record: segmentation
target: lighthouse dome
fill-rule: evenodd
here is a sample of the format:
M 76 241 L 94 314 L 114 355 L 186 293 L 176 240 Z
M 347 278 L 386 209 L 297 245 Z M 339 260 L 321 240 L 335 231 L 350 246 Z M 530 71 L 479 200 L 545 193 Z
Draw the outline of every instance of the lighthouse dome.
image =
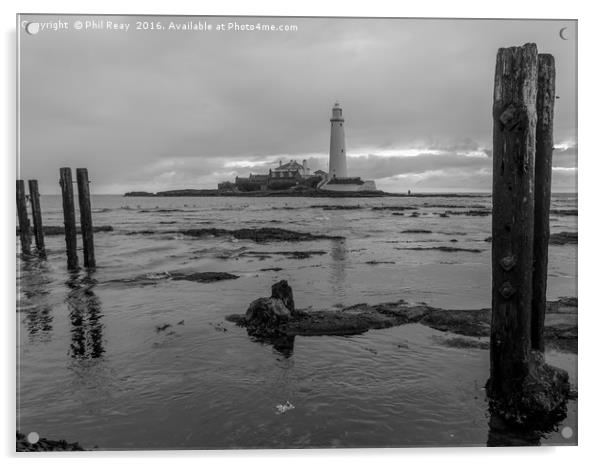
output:
M 332 109 L 332 116 L 331 121 L 344 121 L 343 117 L 342 116 L 342 109 L 338 101 L 336 101 Z

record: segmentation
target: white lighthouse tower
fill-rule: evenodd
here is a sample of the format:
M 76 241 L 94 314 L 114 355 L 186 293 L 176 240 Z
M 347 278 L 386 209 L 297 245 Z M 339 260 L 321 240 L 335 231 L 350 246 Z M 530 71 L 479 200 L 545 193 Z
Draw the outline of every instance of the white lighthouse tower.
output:
M 348 177 L 346 154 L 344 126 L 343 125 L 344 121 L 340 104 L 336 102 L 332 109 L 330 142 L 329 173 L 316 187 L 321 190 L 344 192 L 376 191 L 376 186 L 374 180 L 362 180 L 360 176 L 352 177 Z
M 343 128 L 344 119 L 342 115 L 342 109 L 339 103 L 337 101 L 332 109 L 330 142 L 329 173 L 329 179 L 336 178 L 347 178 L 347 167 L 345 141 L 344 126 Z

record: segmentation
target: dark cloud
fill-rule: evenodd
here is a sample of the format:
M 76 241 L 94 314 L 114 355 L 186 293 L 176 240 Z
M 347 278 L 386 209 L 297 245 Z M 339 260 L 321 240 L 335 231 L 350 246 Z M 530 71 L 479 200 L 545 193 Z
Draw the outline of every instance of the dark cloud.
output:
M 389 190 L 404 190 L 410 181 L 426 189 L 442 185 L 479 188 L 485 181 L 491 160 L 491 112 L 493 73 L 497 48 L 534 41 L 542 52 L 554 53 L 558 68 L 555 134 L 557 143 L 569 146 L 575 143 L 576 56 L 574 42 L 558 40 L 559 27 L 575 27 L 571 22 L 546 21 L 302 19 L 292 18 L 261 20 L 273 24 L 297 24 L 298 32 L 156 32 L 60 31 L 21 36 L 21 177 L 39 179 L 44 192 L 58 192 L 57 177 L 59 166 L 89 167 L 96 192 L 118 193 L 131 189 L 155 190 L 188 187 L 215 187 L 216 183 L 233 176 L 265 171 L 280 158 L 308 158 L 316 168 L 326 168 L 329 132 L 329 112 L 333 101 L 339 98 L 345 111 L 350 170 L 368 179 L 382 180 Z M 554 165 L 563 168 L 576 167 L 576 152 L 568 149 L 555 152 Z M 207 18 L 213 24 L 234 20 L 225 18 Z M 175 18 L 158 18 L 165 24 Z M 29 19 L 49 20 L 31 15 Z

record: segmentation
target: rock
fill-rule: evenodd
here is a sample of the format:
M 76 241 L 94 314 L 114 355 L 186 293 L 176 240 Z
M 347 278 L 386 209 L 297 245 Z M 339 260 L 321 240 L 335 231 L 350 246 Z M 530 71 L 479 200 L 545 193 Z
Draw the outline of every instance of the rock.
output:
M 137 277 L 110 280 L 106 283 L 117 283 L 127 285 L 140 286 L 155 285 L 163 281 L 190 281 L 200 283 L 210 283 L 223 280 L 237 279 L 240 276 L 224 272 L 169 272 L 148 273 Z
M 295 312 L 295 308 L 292 289 L 286 280 L 282 280 L 272 285 L 271 291 L 272 290 L 271 298 L 275 299 L 279 299 L 292 314 Z
M 77 442 L 73 443 L 69 443 L 64 440 L 50 440 L 45 438 L 41 438 L 35 443 L 29 443 L 26 436 L 17 430 L 16 435 L 16 452 L 35 452 L 58 451 L 86 451 Z
M 272 241 L 307 241 L 327 239 L 345 239 L 340 236 L 334 236 L 301 232 L 271 227 L 265 227 L 261 228 L 247 228 L 232 230 L 217 228 L 186 229 L 180 230 L 168 230 L 164 231 L 158 230 L 144 230 L 128 232 L 127 235 L 133 235 L 142 234 L 146 235 L 155 234 L 179 234 L 198 238 L 210 236 L 219 237 L 229 237 L 241 240 L 251 240 L 260 243 Z
M 480 253 L 483 251 L 480 249 L 468 248 L 464 248 L 445 246 L 435 246 L 433 247 L 399 247 L 393 248 L 399 250 L 414 250 L 418 251 L 429 250 L 438 250 L 444 252 L 465 252 L 476 253 Z
M 532 351 L 529 357 L 529 370 L 523 381 L 517 382 L 514 390 L 506 395 L 493 393 L 493 385 L 490 379 L 487 383 L 487 393 L 490 400 L 490 411 L 511 426 L 519 426 L 544 431 L 548 431 L 556 427 L 557 423 L 566 417 L 567 402 L 572 393 L 567 372 L 553 366 L 546 364 L 542 352 Z
M 241 257 L 253 257 L 258 258 L 261 260 L 277 255 L 283 256 L 289 259 L 307 259 L 313 256 L 318 255 L 324 255 L 328 253 L 323 250 L 305 250 L 303 251 L 247 251 L 240 254 Z
M 157 196 L 153 193 L 142 191 L 133 191 L 131 192 L 126 192 L 123 197 L 152 197 Z
M 437 330 L 467 337 L 479 337 L 486 338 L 490 337 L 491 309 L 481 309 L 463 310 L 434 308 L 424 304 L 410 304 L 403 300 L 373 305 L 361 304 L 329 310 L 309 310 L 295 309 L 291 288 L 285 280 L 274 285 L 272 297 L 259 299 L 252 302 L 245 315 L 229 315 L 225 319 L 247 329 L 248 333 L 259 340 L 273 343 L 278 339 L 291 339 L 286 346 L 292 349 L 292 339 L 297 336 L 351 335 L 360 334 L 372 329 L 379 329 L 413 323 L 418 323 Z M 577 353 L 577 315 L 576 298 L 563 298 L 559 301 L 548 302 L 545 329 L 545 344 L 563 351 Z M 488 341 L 472 341 L 453 337 L 443 343 L 448 346 L 481 348 L 486 349 Z
M 557 245 L 578 244 L 578 232 L 561 232 L 559 233 L 555 233 L 550 235 L 549 244 L 553 245 Z
M 310 208 L 319 208 L 323 210 L 354 210 L 363 209 L 364 207 L 357 205 L 311 205 Z
M 418 209 L 417 207 L 405 206 L 376 206 L 371 208 L 374 210 L 380 211 L 382 210 L 395 211 L 415 210 L 419 210 Z
M 43 226 L 43 232 L 45 236 L 50 236 L 63 235 L 65 230 L 64 231 L 64 226 L 55 226 L 49 225 L 51 226 Z M 113 226 L 93 226 L 93 232 L 96 233 L 105 232 L 109 232 L 113 231 Z M 81 228 L 77 226 L 77 233 L 81 235 Z M 20 233 L 18 226 L 16 229 L 17 236 Z
M 477 216 L 486 216 L 491 215 L 491 210 L 487 209 L 482 209 L 478 210 L 474 210 L 452 211 L 448 211 L 444 212 L 448 215 L 456 215 Z
M 172 272 L 170 278 L 172 280 L 178 281 L 182 280 L 187 281 L 191 281 L 199 283 L 209 283 L 217 281 L 234 279 L 239 278 L 239 276 L 232 274 L 224 272 L 198 272 L 192 273 Z
M 576 209 L 550 209 L 550 213 L 551 215 L 564 216 L 578 216 L 578 210 Z
M 431 203 L 427 203 L 422 206 L 422 207 L 427 208 L 444 208 L 448 209 L 451 208 L 458 209 L 468 207 L 468 208 L 479 209 L 488 209 L 489 207 L 483 204 L 476 204 L 468 206 L 466 206 L 459 204 L 449 204 Z
M 577 308 L 578 304 L 578 298 L 576 297 L 560 297 L 558 300 L 559 304 L 564 306 Z
M 451 332 L 460 335 L 482 337 L 488 337 L 490 333 L 491 312 L 490 309 L 471 310 L 455 310 L 431 309 L 423 318 L 421 323 L 437 330 L 447 332 Z
M 416 234 L 429 234 L 433 232 L 431 230 L 421 229 L 409 229 L 401 231 L 401 233 Z
M 284 304 L 280 299 L 274 298 L 267 298 L 263 297 L 255 300 L 249 305 L 245 315 L 245 323 L 252 334 L 259 335 L 268 335 L 277 334 L 280 325 L 287 322 L 291 317 L 292 313 Z
M 485 341 L 470 339 L 462 337 L 454 337 L 450 338 L 438 337 L 434 337 L 433 339 L 436 343 L 453 348 L 464 349 L 479 349 L 486 350 L 490 348 L 489 341 Z

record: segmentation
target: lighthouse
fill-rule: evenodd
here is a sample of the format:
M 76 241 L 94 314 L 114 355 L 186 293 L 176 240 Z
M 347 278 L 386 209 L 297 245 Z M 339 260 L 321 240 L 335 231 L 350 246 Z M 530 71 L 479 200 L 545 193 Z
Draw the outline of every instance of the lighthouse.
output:
M 343 126 L 344 120 L 340 104 L 336 102 L 332 109 L 330 141 L 329 172 L 317 186 L 318 189 L 328 191 L 348 192 L 371 191 L 376 191 L 376 186 L 374 180 L 363 180 L 360 176 L 348 177 L 346 154 L 344 126 Z
M 329 173 L 329 179 L 336 178 L 347 178 L 347 167 L 345 141 L 344 126 L 343 128 L 344 119 L 342 115 L 342 109 L 339 103 L 337 101 L 332 109 L 330 142 Z

